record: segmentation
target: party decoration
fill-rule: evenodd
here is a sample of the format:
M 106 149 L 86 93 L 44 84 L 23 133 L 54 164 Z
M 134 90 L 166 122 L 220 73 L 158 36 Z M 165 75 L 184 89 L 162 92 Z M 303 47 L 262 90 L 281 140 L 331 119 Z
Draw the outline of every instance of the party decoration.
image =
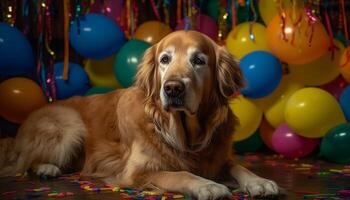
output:
M 272 139 L 272 144 L 275 151 L 280 154 L 290 158 L 298 158 L 306 156 L 312 152 L 317 146 L 319 143 L 319 139 L 309 138 L 304 137 L 297 134 L 290 129 L 286 123 L 282 124 L 277 128 L 273 134 Z
M 240 59 L 241 58 L 251 52 L 260 50 L 263 51 L 269 51 L 266 38 L 266 28 L 262 25 L 258 23 L 245 22 L 240 24 L 236 26 L 234 30 L 230 32 L 226 39 L 226 46 L 229 52 L 236 57 Z
M 340 71 L 345 80 L 349 83 L 350 83 L 350 47 L 346 47 L 348 48 L 344 51 L 342 57 L 341 55 L 340 67 Z
M 85 94 L 85 96 L 88 96 L 96 94 L 102 94 L 110 92 L 114 90 L 115 89 L 110 87 L 96 86 L 98 87 L 93 87 L 88 90 Z
M 322 89 L 310 87 L 311 88 L 304 88 L 297 91 L 290 97 L 287 103 L 285 111 L 285 119 L 289 127 L 294 131 L 300 135 L 306 137 L 314 138 L 321 137 L 325 135 L 329 129 L 337 125 L 345 122 L 345 118 L 339 105 L 335 98 L 330 94 Z
M 92 86 L 103 86 L 115 88 L 122 88 L 116 79 L 113 70 L 114 61 L 116 57 L 115 55 L 114 55 L 107 58 L 100 60 L 96 60 L 88 59 L 85 64 L 84 68 L 89 78 L 90 82 Z
M 190 24 L 189 30 L 190 29 L 192 29 L 200 32 L 203 33 L 208 36 L 212 39 L 215 40 L 217 39 L 218 27 L 217 23 L 212 19 L 208 16 L 202 14 L 198 14 L 195 19 L 196 19 L 194 24 Z M 181 30 L 186 29 L 186 19 L 184 19 L 176 26 L 176 30 Z
M 284 117 L 284 113 L 287 102 L 292 95 L 297 91 L 303 87 L 303 85 L 293 79 L 289 76 L 284 76 L 281 82 L 281 83 L 272 95 L 273 96 L 275 101 L 264 111 L 264 114 L 266 119 L 272 126 L 276 128 L 285 121 Z
M 350 164 L 350 124 L 348 123 L 346 124 L 342 124 L 335 127 L 330 130 L 329 131 L 323 139 L 321 144 L 320 153 L 321 155 L 325 157 L 329 160 L 337 163 L 344 164 Z
M 330 93 L 331 94 L 338 100 L 341 94 L 344 89 L 348 84 L 344 78 L 340 75 L 339 77 L 334 80 L 324 85 L 321 85 L 320 88 Z
M 267 28 L 267 40 L 269 48 L 279 59 L 290 64 L 305 64 L 313 61 L 319 58 L 325 54 L 330 46 L 329 37 L 322 23 L 314 16 L 310 17 L 302 10 L 295 11 L 287 11 L 284 18 L 277 15 L 272 19 Z
M 246 96 L 252 98 L 259 98 L 264 97 L 272 93 L 277 87 L 280 82 L 282 75 L 282 70 L 281 65 L 278 59 L 271 54 L 267 52 L 261 51 L 255 51 L 249 54 L 248 54 L 241 59 L 240 64 L 240 68 L 241 68 L 246 85 L 242 90 L 241 88 L 241 93 Z
M 339 102 L 343 112 L 348 122 L 350 122 L 350 85 L 346 87 L 341 94 L 340 99 L 339 97 Z
M 260 136 L 265 145 L 271 149 L 272 150 L 273 150 L 272 141 L 272 136 L 275 129 L 267 122 L 265 118 L 263 118 L 260 125 L 259 130 Z
M 142 40 L 151 44 L 155 44 L 168 34 L 172 32 L 171 28 L 169 26 L 158 21 L 149 21 L 140 25 L 136 30 L 134 35 L 134 39 Z
M 21 75 L 28 74 L 34 71 L 34 58 L 31 46 L 29 42 L 21 32 L 16 28 L 12 27 L 6 23 L 0 22 L 0 77 L 5 77 Z
M 258 3 L 258 7 L 260 15 L 265 24 L 267 24 L 268 25 L 271 20 L 279 13 L 279 7 L 287 8 L 291 6 L 291 4 L 292 4 L 290 0 L 259 0 Z
M 257 106 L 247 99 L 240 95 L 236 98 L 230 102 L 230 107 L 231 109 L 237 117 L 239 121 L 239 124 L 235 130 L 233 138 L 235 142 L 241 141 L 251 136 L 258 128 L 262 118 L 262 112 Z
M 234 148 L 236 151 L 236 152 L 240 153 L 255 152 L 260 149 L 263 145 L 263 143 L 260 137 L 260 135 L 259 131 L 256 131 L 255 133 L 246 139 L 241 141 L 237 142 L 234 143 Z
M 102 59 L 110 56 L 116 53 L 122 46 L 125 42 L 125 37 L 123 32 L 119 26 L 112 20 L 103 15 L 91 13 L 79 18 L 79 25 L 74 21 L 71 26 L 69 36 L 71 45 L 78 53 L 87 58 L 94 59 Z
M 9 121 L 16 123 L 22 123 L 28 116 L 31 112 L 47 104 L 46 98 L 38 84 L 32 80 L 25 78 L 16 77 L 6 80 L 0 84 L 0 116 L 4 118 Z
M 319 86 L 328 83 L 337 78 L 340 73 L 339 66 L 338 68 L 340 62 L 340 58 L 344 51 L 344 46 L 338 41 L 334 39 L 335 44 L 338 48 L 334 50 L 334 56 L 330 51 L 322 56 L 318 59 L 309 63 L 301 65 L 289 65 L 289 69 L 291 74 L 299 81 L 309 86 Z
M 101 1 L 93 1 L 95 2 L 91 5 L 90 10 L 93 13 L 101 13 L 105 15 L 109 18 L 116 21 L 120 26 L 121 24 L 121 16 L 123 13 L 123 5 L 125 1 L 123 0 L 117 0 L 119 1 L 111 0 L 105 0 Z
M 74 63 L 69 63 L 69 79 L 67 80 L 63 80 L 62 77 L 63 66 L 63 62 L 58 62 L 60 63 L 55 63 L 54 68 L 54 76 L 56 84 L 57 94 L 57 98 L 60 99 L 64 99 L 77 95 L 81 96 L 85 94 L 90 87 L 89 84 L 89 79 L 86 73 L 83 68 L 79 65 Z
M 119 51 L 114 63 L 114 72 L 117 79 L 120 84 L 124 87 L 128 87 L 132 85 L 134 81 L 134 77 L 136 73 L 138 65 L 141 61 L 144 53 L 146 49 L 150 47 L 150 44 L 147 43 L 143 41 L 133 39 L 129 41 L 122 47 L 120 51 Z

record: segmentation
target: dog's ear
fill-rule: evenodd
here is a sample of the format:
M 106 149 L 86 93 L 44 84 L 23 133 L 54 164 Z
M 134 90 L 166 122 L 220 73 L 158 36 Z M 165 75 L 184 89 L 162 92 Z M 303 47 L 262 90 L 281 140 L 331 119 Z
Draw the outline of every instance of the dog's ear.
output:
M 157 88 L 159 88 L 158 83 L 158 71 L 156 65 L 156 61 L 155 54 L 156 54 L 155 50 L 155 46 L 152 46 L 145 51 L 142 61 L 138 67 L 138 71 L 136 75 L 136 78 L 135 85 L 143 90 L 146 94 L 146 98 L 150 98 L 154 96 L 157 92 Z
M 217 77 L 219 90 L 222 96 L 227 99 L 228 98 L 232 95 L 239 91 L 239 89 L 243 87 L 244 83 L 242 73 L 239 67 L 239 62 L 223 47 L 218 47 L 217 52 L 218 50 L 217 57 Z

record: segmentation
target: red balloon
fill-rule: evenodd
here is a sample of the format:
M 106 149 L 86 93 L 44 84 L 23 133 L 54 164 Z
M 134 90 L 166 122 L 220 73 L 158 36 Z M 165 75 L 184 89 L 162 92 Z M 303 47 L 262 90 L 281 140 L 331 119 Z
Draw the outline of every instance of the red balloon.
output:
M 333 95 L 338 101 L 341 94 L 344 89 L 348 84 L 346 80 L 341 76 L 339 76 L 339 77 L 332 81 L 324 85 L 323 85 L 319 87 L 327 91 Z

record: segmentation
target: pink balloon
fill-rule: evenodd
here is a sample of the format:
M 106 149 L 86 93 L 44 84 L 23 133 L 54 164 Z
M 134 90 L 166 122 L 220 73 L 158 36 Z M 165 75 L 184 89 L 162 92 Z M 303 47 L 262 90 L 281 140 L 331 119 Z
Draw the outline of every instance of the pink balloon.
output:
M 324 85 L 320 86 L 320 88 L 325 90 L 332 94 L 338 101 L 343 90 L 348 84 L 342 76 L 339 76 L 339 77 L 332 81 Z
M 196 18 L 195 30 L 205 34 L 211 38 L 216 41 L 217 40 L 218 32 L 218 26 L 216 22 L 211 18 L 208 16 L 202 14 L 198 14 Z M 186 24 L 185 19 L 181 19 L 183 20 L 177 25 L 176 30 L 181 30 L 185 29 Z M 193 29 L 194 28 L 189 27 L 189 29 Z
M 275 151 L 280 154 L 290 158 L 296 158 L 303 157 L 311 153 L 316 147 L 319 143 L 319 139 L 312 138 L 308 138 L 298 135 L 291 130 L 288 126 L 287 124 L 281 124 L 275 131 L 273 134 L 272 139 L 272 144 Z
M 119 25 L 121 15 L 122 13 L 124 2 L 124 0 L 96 0 L 91 6 L 90 8 L 92 13 L 101 13 L 112 19 L 118 23 Z

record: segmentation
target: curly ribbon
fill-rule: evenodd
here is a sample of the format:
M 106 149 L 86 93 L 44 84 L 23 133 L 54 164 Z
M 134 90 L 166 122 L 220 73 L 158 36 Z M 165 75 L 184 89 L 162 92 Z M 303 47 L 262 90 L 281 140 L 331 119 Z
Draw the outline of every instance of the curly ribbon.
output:
M 218 21 L 219 26 L 218 37 L 218 39 L 217 37 L 219 43 L 222 44 L 223 41 L 227 34 L 227 21 L 228 15 L 226 7 L 227 7 L 227 0 L 221 0 L 220 3 L 220 9 Z
M 170 23 L 170 19 L 169 10 L 170 4 L 169 0 L 164 0 L 163 5 L 163 9 L 165 21 L 165 22 L 168 26 Z
M 287 16 L 283 2 L 281 0 L 277 0 L 278 8 L 278 12 L 280 19 L 281 23 L 280 24 L 282 35 L 282 40 L 286 42 L 288 41 L 287 37 L 286 36 L 285 30 L 286 26 L 286 18 Z
M 311 44 L 314 34 L 314 25 L 317 21 L 317 17 L 314 15 L 312 10 L 309 6 L 305 6 L 304 11 L 305 9 L 306 16 L 308 20 L 308 26 L 311 27 L 311 32 L 308 42 L 310 48 Z
M 232 27 L 232 31 L 235 30 L 237 22 L 237 17 L 236 8 L 235 4 L 236 4 L 235 0 L 231 0 L 231 10 L 232 16 L 231 14 Z
M 161 21 L 160 15 L 158 11 L 158 9 L 156 5 L 154 0 L 150 0 L 152 9 L 158 21 Z
M 1 0 L 0 5 L 1 5 L 1 9 L 3 12 L 3 20 L 7 23 L 12 26 L 14 26 L 16 19 L 16 14 L 17 0 Z
M 324 8 L 325 6 L 325 16 L 327 31 L 329 35 L 330 43 L 329 51 L 331 51 L 331 59 L 334 60 L 335 56 L 335 50 L 338 49 L 339 51 L 339 48 L 335 45 L 333 37 L 333 33 L 332 28 L 329 17 L 328 10 L 328 1 L 325 1 Z
M 23 32 L 26 36 L 28 34 L 29 30 L 29 5 L 28 0 L 22 0 L 22 14 L 24 22 L 23 28 Z
M 127 15 L 126 20 L 127 20 L 126 29 L 125 33 L 128 38 L 130 38 L 131 21 L 131 17 L 130 19 L 131 13 L 131 0 L 127 0 L 126 3 L 126 17 Z
M 256 9 L 255 10 L 254 0 L 251 0 L 250 7 L 251 10 L 253 14 L 253 21 L 256 22 L 258 18 L 258 15 Z
M 177 22 L 178 24 L 181 23 L 182 17 L 181 18 L 182 14 L 181 16 L 182 12 L 182 0 L 177 0 Z
M 64 0 L 63 3 L 64 3 L 63 8 L 64 6 L 64 63 L 62 79 L 65 80 L 69 79 L 68 78 L 69 64 L 69 20 L 69 6 L 70 0 Z
M 343 20 L 343 27 L 345 35 L 346 41 L 346 46 L 348 47 L 349 45 L 349 39 L 347 23 L 346 13 L 345 9 L 345 5 L 344 0 L 340 0 L 341 11 L 343 19 L 342 22 Z M 346 57 L 345 62 L 340 65 L 341 68 L 346 66 L 349 63 L 350 59 L 350 52 L 349 48 L 347 48 L 346 51 Z

